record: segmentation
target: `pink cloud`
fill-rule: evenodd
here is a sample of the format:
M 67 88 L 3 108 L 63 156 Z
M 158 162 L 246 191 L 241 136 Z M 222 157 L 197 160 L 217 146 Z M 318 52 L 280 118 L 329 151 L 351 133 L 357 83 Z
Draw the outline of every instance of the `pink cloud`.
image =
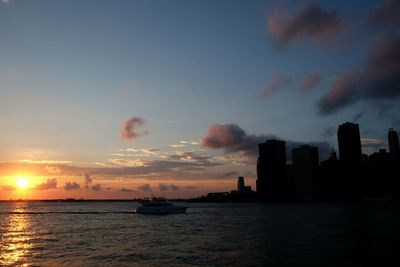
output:
M 312 89 L 319 84 L 321 80 L 321 76 L 316 72 L 311 72 L 308 76 L 306 80 L 301 84 L 299 89 L 303 92 L 308 91 Z
M 335 37 L 343 30 L 345 25 L 344 21 L 337 13 L 337 11 L 327 11 L 315 4 L 306 4 L 300 8 L 293 14 L 289 14 L 278 8 L 273 13 L 268 16 L 268 25 L 267 30 L 268 34 L 276 40 L 277 44 L 281 48 L 296 42 L 302 41 L 310 38 L 315 44 L 320 45 L 326 44 Z
M 124 122 L 123 127 L 122 133 L 121 135 L 123 139 L 130 140 L 134 140 L 141 136 L 145 135 L 149 132 L 147 130 L 141 133 L 137 132 L 137 127 L 144 125 L 146 122 L 147 121 L 143 118 L 139 117 L 132 117 L 132 118 Z
M 260 94 L 260 96 L 264 98 L 268 98 L 272 96 L 277 90 L 282 89 L 290 85 L 290 80 L 286 77 L 280 74 L 275 74 L 270 81 L 267 86 Z
M 322 114 L 329 114 L 364 99 L 372 101 L 378 101 L 382 99 L 392 100 L 398 100 L 400 97 L 400 38 L 383 38 L 378 41 L 370 53 L 367 62 L 357 70 L 344 73 L 336 80 L 332 84 L 330 88 L 324 96 L 318 101 L 319 112 Z

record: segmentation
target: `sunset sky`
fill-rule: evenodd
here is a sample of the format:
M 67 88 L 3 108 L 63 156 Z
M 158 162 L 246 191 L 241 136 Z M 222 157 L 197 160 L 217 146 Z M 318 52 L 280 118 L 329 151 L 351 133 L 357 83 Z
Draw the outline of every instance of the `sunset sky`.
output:
M 235 190 L 237 176 L 244 176 L 246 183 L 255 189 L 257 144 L 269 138 L 280 138 L 287 141 L 288 150 L 302 143 L 311 143 L 320 147 L 320 159 L 324 160 L 332 147 L 337 147 L 336 130 L 338 125 L 346 121 L 359 122 L 364 153 L 369 154 L 381 148 L 387 148 L 387 132 L 390 127 L 400 130 L 400 1 L 234 1 L 140 0 L 134 1 L 68 0 L 0 0 L 0 199 L 105 198 L 127 198 L 157 195 L 186 198 L 217 191 Z M 21 180 L 28 183 L 21 187 Z

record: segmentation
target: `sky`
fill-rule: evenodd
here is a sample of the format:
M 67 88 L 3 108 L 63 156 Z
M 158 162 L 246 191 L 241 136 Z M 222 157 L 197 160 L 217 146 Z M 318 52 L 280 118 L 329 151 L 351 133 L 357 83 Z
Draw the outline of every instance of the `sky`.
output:
M 302 144 L 318 145 L 321 160 L 326 159 L 329 152 L 338 147 L 336 133 L 338 125 L 347 121 L 359 123 L 364 153 L 369 154 L 387 146 L 388 128 L 400 129 L 400 1 L 237 1 L 135 0 L 101 1 L 0 0 L 0 199 L 111 198 L 139 198 L 153 194 L 174 198 L 196 197 L 211 192 L 235 190 L 238 176 L 244 176 L 246 183 L 255 189 L 257 144 L 273 138 L 286 140 L 289 162 L 291 149 Z

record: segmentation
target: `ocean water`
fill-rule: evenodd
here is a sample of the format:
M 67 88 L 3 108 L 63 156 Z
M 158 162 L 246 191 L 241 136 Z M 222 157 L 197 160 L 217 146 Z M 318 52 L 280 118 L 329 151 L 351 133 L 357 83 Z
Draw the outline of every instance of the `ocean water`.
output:
M 280 203 L 268 204 L 246 203 L 225 203 L 221 204 L 199 203 L 178 203 L 178 205 L 188 205 L 187 214 L 171 215 L 141 215 L 132 213 L 138 203 L 128 202 L 26 202 L 0 203 L 0 266 L 400 266 L 400 203 L 391 201 L 365 201 L 356 203 Z

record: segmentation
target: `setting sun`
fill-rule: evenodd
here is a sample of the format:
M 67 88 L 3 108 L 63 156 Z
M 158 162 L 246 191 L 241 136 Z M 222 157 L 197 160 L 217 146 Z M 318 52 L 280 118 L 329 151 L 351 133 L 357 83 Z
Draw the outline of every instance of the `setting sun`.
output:
M 28 186 L 28 182 L 27 179 L 23 178 L 21 178 L 17 180 L 17 182 L 18 188 L 23 189 L 27 187 Z

